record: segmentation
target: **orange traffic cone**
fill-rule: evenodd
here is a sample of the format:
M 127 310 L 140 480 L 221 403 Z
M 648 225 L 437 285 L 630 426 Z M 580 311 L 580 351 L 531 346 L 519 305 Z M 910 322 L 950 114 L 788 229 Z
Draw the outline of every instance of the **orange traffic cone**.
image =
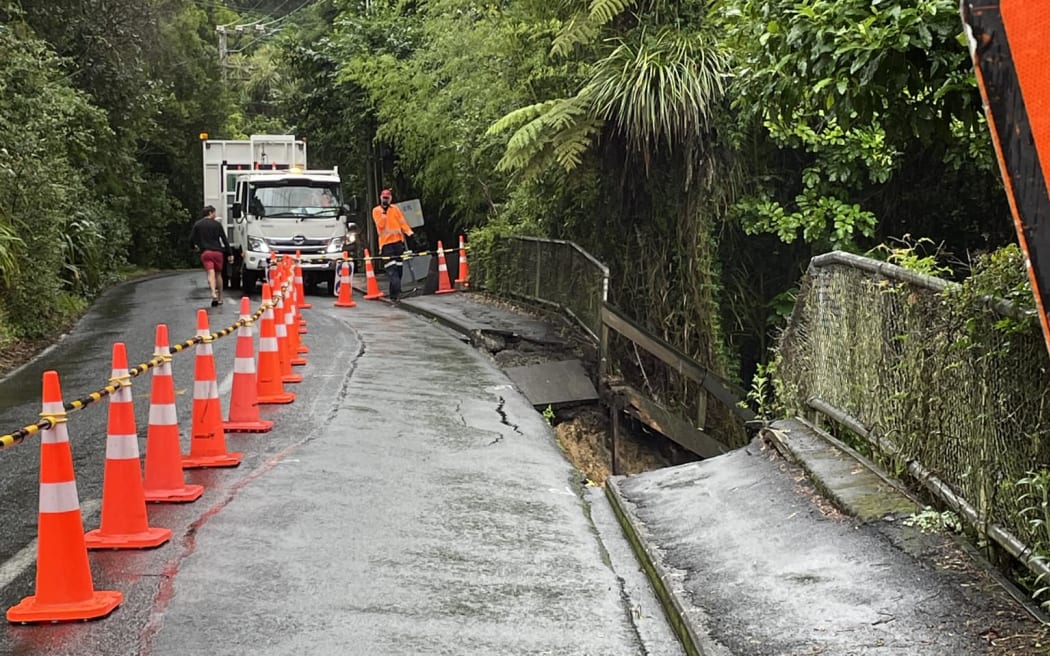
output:
M 117 549 L 156 547 L 168 541 L 173 533 L 170 529 L 149 527 L 148 522 L 131 389 L 125 345 L 116 342 L 113 346 L 111 382 L 118 385 L 117 390 L 110 395 L 100 529 L 87 532 L 83 539 L 88 549 L 112 548 Z
M 308 309 L 312 308 L 312 305 L 306 301 L 305 297 L 302 272 L 300 261 L 300 255 L 297 250 L 294 270 L 295 272 L 295 286 L 297 301 L 297 307 L 304 309 Z
M 307 324 L 299 311 L 298 305 L 301 295 L 296 282 L 296 273 L 299 269 L 298 260 L 299 253 L 297 250 L 297 259 L 287 261 L 284 279 L 288 284 L 282 285 L 283 295 L 283 301 L 287 312 L 292 316 L 285 316 L 290 357 L 293 365 L 303 365 L 305 361 L 299 362 L 295 361 L 298 354 L 303 352 L 301 343 L 298 339 L 299 334 L 305 330 Z
M 341 269 L 339 295 L 337 300 L 334 305 L 336 307 L 345 307 L 350 308 L 357 306 L 352 297 L 352 292 L 350 272 L 350 268 L 348 263 L 344 262 Z
M 305 293 L 303 287 L 302 267 L 297 263 L 295 267 L 296 287 L 296 296 L 295 300 L 297 333 L 300 335 L 308 333 L 307 327 L 307 323 L 300 310 L 313 308 L 306 300 Z M 300 342 L 298 348 L 298 353 L 308 353 L 309 349 Z
M 241 463 L 242 453 L 231 453 L 227 452 L 212 346 L 207 313 L 202 310 L 198 312 L 197 336 L 203 338 L 196 347 L 194 392 L 191 427 L 191 446 L 189 455 L 182 458 L 183 468 L 234 467 Z
M 283 298 L 279 298 L 275 308 L 275 323 L 279 353 L 280 353 L 281 379 L 283 383 L 298 383 L 302 381 L 302 375 L 293 373 L 291 361 L 293 357 L 292 348 L 288 336 L 288 328 L 287 307 Z M 285 298 L 288 294 L 287 287 L 283 287 L 282 294 Z
M 262 290 L 262 301 L 264 309 L 261 320 L 260 335 L 258 383 L 258 403 L 263 404 L 284 404 L 294 402 L 296 394 L 284 391 L 281 371 L 279 347 L 276 331 L 271 291 L 269 284 L 264 284 Z
M 167 326 L 160 323 L 156 329 L 155 349 L 154 354 L 162 359 L 163 363 L 153 368 L 145 463 L 144 494 L 147 502 L 192 502 L 203 494 L 203 485 L 186 485 L 182 467 L 180 437 L 177 418 L 174 382 L 170 363 L 171 359 Z
M 52 419 L 52 426 L 41 431 L 40 482 L 38 521 L 37 564 L 35 595 L 24 598 L 20 603 L 8 609 L 6 616 L 8 621 L 18 623 L 72 621 L 93 619 L 108 616 L 123 600 L 122 593 L 115 591 L 95 591 L 83 534 L 83 527 L 58 372 L 48 371 L 43 373 L 42 416 Z
M 364 298 L 367 300 L 375 300 L 386 296 L 379 288 L 374 272 L 371 257 L 368 249 L 364 249 L 364 254 L 366 274 L 367 289 Z
M 450 293 L 455 291 L 451 285 L 444 253 L 442 246 L 442 242 L 438 240 L 438 274 L 439 287 L 435 294 L 441 294 Z
M 300 355 L 301 351 L 300 349 L 301 343 L 297 326 L 297 309 L 294 290 L 293 289 L 285 309 L 286 332 L 288 343 L 289 362 L 293 366 L 303 366 L 307 364 L 307 360 Z
M 459 265 L 458 276 L 454 282 L 461 288 L 465 288 L 469 287 L 469 272 L 464 235 L 459 235 Z
M 224 430 L 232 432 L 268 432 L 273 428 L 273 421 L 261 420 L 258 407 L 258 385 L 253 344 L 253 335 L 250 302 L 249 297 L 242 297 L 239 319 L 245 323 L 238 328 L 233 378 L 229 414 L 229 420 L 223 423 Z

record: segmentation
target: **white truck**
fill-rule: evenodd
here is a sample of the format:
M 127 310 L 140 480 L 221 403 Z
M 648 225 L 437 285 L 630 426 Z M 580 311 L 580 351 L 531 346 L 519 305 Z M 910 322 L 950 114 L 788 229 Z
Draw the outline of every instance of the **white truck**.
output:
M 225 273 L 229 285 L 251 293 L 259 280 L 265 280 L 272 254 L 301 256 L 304 284 L 308 289 L 325 282 L 329 294 L 335 294 L 337 270 L 343 251 L 356 251 L 357 227 L 350 219 L 357 202 L 344 203 L 338 170 L 308 170 L 306 156 L 306 143 L 292 135 L 253 135 L 247 140 L 211 140 L 202 135 L 204 178 L 204 204 L 214 206 L 222 217 L 235 258 Z

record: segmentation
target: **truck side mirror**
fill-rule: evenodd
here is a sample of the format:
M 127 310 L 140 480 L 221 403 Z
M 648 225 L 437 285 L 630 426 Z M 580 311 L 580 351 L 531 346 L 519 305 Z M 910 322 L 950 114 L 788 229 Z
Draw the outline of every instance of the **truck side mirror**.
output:
M 231 207 L 231 212 L 232 218 L 237 219 L 241 218 L 242 212 L 241 203 L 235 202 Z

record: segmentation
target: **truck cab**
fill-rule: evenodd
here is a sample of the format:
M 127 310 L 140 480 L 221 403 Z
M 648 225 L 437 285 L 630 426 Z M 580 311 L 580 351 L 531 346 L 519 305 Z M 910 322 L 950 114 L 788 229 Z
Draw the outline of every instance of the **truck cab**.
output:
M 291 256 L 299 255 L 305 286 L 310 289 L 324 282 L 330 294 L 334 294 L 337 269 L 344 251 L 351 250 L 357 238 L 356 225 L 350 221 L 351 207 L 343 202 L 338 171 L 305 171 L 294 167 L 284 171 L 255 171 L 237 176 L 234 202 L 231 208 L 235 237 L 230 237 L 241 249 L 241 287 L 248 292 L 252 291 L 257 281 L 264 280 L 272 255 Z

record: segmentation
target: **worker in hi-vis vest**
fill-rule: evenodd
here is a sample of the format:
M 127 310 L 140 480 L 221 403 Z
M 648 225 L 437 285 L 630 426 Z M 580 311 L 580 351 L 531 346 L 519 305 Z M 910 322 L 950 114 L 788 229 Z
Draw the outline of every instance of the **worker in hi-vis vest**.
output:
M 373 208 L 372 217 L 377 231 L 380 254 L 384 258 L 384 267 L 389 280 L 388 295 L 390 299 L 396 301 L 400 297 L 403 256 L 406 250 L 405 238 L 415 235 L 406 221 L 403 214 L 398 207 L 392 205 L 392 192 L 388 189 L 384 189 L 380 196 L 380 205 Z

